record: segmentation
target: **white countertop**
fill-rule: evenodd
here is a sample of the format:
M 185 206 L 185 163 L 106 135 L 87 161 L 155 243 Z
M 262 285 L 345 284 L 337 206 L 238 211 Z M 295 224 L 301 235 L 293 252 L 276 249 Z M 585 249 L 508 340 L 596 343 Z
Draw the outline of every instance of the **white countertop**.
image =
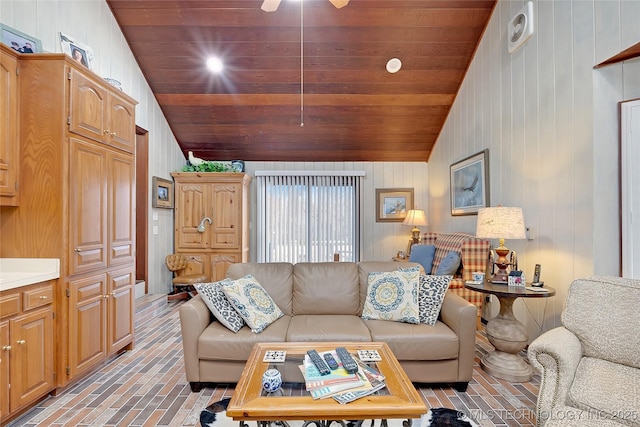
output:
M 0 291 L 8 290 L 23 286 L 59 278 L 60 276 L 60 260 L 52 258 L 0 258 Z

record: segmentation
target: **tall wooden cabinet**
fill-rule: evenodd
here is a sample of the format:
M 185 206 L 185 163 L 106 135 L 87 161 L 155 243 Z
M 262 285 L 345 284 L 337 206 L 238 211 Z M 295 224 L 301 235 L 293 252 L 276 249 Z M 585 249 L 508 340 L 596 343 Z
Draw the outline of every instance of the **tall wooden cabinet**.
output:
M 21 157 L 20 172 L 20 205 L 16 208 L 2 208 L 2 243 L 0 257 L 37 257 L 60 258 L 60 278 L 56 289 L 55 348 L 55 369 L 57 386 L 61 387 L 77 379 L 116 352 L 132 346 L 134 329 L 135 241 L 135 100 L 110 85 L 97 75 L 61 54 L 32 54 L 19 56 L 19 112 Z
M 230 264 L 248 261 L 249 251 L 249 185 L 252 177 L 243 173 L 216 173 L 176 172 L 171 174 L 175 181 L 175 219 L 174 242 L 175 252 L 189 256 L 189 272 L 207 274 L 212 282 L 223 279 Z

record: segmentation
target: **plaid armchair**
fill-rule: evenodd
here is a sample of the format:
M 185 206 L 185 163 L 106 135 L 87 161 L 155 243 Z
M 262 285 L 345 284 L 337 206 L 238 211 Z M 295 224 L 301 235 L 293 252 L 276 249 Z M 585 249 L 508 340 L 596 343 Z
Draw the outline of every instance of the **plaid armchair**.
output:
M 465 281 L 471 281 L 473 272 L 479 271 L 486 272 L 487 270 L 490 247 L 490 240 L 480 239 L 468 234 L 458 232 L 446 234 L 432 233 L 423 233 L 422 244 L 434 245 L 436 248 L 431 274 L 435 273 L 440 263 L 450 250 L 460 253 L 461 265 L 450 284 L 449 289 L 478 307 L 478 316 L 480 316 L 483 302 L 483 294 L 464 288 Z

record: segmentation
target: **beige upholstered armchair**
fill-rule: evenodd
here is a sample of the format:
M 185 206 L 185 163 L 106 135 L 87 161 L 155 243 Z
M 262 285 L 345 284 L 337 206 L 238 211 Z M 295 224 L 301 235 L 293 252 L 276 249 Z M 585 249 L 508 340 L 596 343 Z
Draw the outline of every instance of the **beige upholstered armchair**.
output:
M 578 426 L 583 427 L 640 426 L 640 281 L 614 277 L 593 277 L 576 280 L 571 284 L 561 317 L 563 326 L 551 330 L 537 338 L 529 347 L 528 356 L 533 366 L 543 372 L 536 410 L 538 426 Z

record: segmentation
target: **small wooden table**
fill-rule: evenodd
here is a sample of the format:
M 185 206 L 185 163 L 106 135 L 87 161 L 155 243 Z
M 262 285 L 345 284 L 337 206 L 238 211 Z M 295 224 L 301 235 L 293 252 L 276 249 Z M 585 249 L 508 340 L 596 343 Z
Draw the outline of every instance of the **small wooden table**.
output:
M 258 343 L 254 346 L 225 413 L 237 421 L 333 420 L 398 419 L 410 420 L 421 416 L 427 412 L 427 407 L 386 343 L 382 342 L 364 342 L 360 343 L 342 342 L 307 342 L 303 343 Z M 340 404 L 332 398 L 315 400 L 305 391 L 297 396 L 287 396 L 274 393 L 268 394 L 263 391 L 261 382 L 263 374 L 267 369 L 275 367 L 280 370 L 285 382 L 297 382 L 304 383 L 304 378 L 298 367 L 302 362 L 307 351 L 314 348 L 319 352 L 333 350 L 341 345 L 354 354 L 357 349 L 377 350 L 382 359 L 375 367 L 385 378 L 386 386 L 383 393 L 370 395 L 346 404 Z M 286 359 L 285 363 L 277 364 L 263 362 L 264 355 L 267 350 L 286 350 Z
M 480 285 L 469 282 L 464 283 L 465 288 L 483 293 L 495 295 L 500 300 L 500 311 L 498 315 L 487 322 L 486 329 L 488 339 L 496 350 L 484 356 L 481 362 L 482 368 L 492 376 L 514 382 L 525 382 L 530 380 L 532 375 L 532 367 L 524 361 L 519 354 L 528 344 L 528 335 L 524 326 L 515 317 L 513 311 L 513 303 L 518 298 L 542 298 L 554 296 L 556 292 L 553 288 L 544 285 L 546 292 L 532 291 L 520 286 L 511 286 L 500 284 L 494 284 L 486 281 Z

